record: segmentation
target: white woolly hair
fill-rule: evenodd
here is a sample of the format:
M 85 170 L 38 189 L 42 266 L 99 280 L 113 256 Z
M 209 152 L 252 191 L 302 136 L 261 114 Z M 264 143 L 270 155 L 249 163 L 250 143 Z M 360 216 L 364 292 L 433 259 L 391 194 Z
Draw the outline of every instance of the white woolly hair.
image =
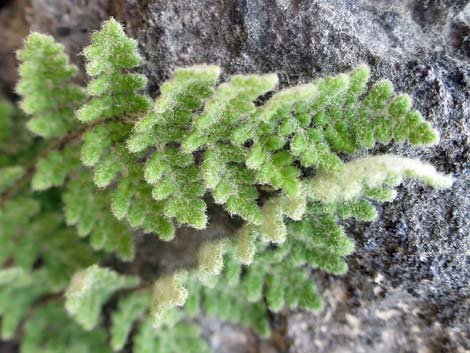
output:
M 319 175 L 311 179 L 308 183 L 308 193 L 311 198 L 325 202 L 333 202 L 350 200 L 362 194 L 366 187 L 373 188 L 383 186 L 384 183 L 390 183 L 393 179 L 393 184 L 398 184 L 404 176 L 416 179 L 437 188 L 448 188 L 452 185 L 453 181 L 452 177 L 439 172 L 431 165 L 420 160 L 391 155 L 382 155 L 380 156 L 372 156 L 358 159 L 346 164 L 341 171 L 335 174 L 323 175 Z

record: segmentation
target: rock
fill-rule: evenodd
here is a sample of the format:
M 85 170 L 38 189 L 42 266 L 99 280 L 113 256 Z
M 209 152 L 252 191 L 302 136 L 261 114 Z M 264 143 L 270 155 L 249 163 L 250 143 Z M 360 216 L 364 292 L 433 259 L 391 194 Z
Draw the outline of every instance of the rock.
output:
M 87 1 L 67 2 L 56 0 L 21 1 L 8 3 L 0 12 L 3 30 L 0 35 L 1 81 L 5 87 L 12 88 L 14 67 L 11 51 L 19 47 L 28 26 L 53 34 L 64 43 L 71 54 L 77 54 L 88 41 L 88 32 L 98 28 L 102 19 L 112 15 L 123 21 L 132 35 L 138 39 L 145 60 L 142 71 L 150 77 L 149 93 L 155 97 L 159 86 L 177 66 L 201 63 L 214 63 L 222 66 L 225 74 L 279 72 L 283 85 L 305 82 L 315 78 L 348 70 L 360 63 L 370 64 L 374 79 L 385 76 L 395 84 L 397 91 L 410 93 L 416 106 L 441 132 L 441 143 L 433 148 L 412 150 L 406 146 L 379 147 L 376 152 L 392 152 L 410 156 L 418 156 L 436 165 L 439 170 L 455 175 L 455 186 L 449 191 L 437 191 L 406 181 L 395 201 L 379 206 L 379 220 L 372 224 L 350 223 L 348 227 L 357 244 L 357 252 L 349 258 L 350 272 L 341 278 L 315 273 L 314 277 L 325 298 L 326 306 L 322 313 L 292 312 L 287 315 L 287 339 L 291 342 L 289 352 L 421 352 L 468 352 L 470 348 L 470 331 L 468 317 L 470 310 L 470 238 L 470 170 L 469 166 L 470 106 L 470 6 L 466 0 L 409 0 L 401 1 L 379 0 L 169 0 Z M 228 339 L 234 352 L 250 352 L 248 345 L 259 344 L 259 350 L 267 352 L 278 346 L 254 341 L 242 331 L 232 328 L 221 331 L 208 329 L 210 340 L 220 353 L 226 351 L 216 344 Z

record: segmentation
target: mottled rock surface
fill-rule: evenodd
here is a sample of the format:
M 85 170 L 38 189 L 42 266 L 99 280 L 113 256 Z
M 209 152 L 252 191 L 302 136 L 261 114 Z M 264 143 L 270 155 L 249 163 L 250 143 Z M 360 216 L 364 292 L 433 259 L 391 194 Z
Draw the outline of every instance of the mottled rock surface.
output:
M 0 43 L 0 80 L 7 91 L 15 82 L 15 62 L 11 51 L 21 46 L 21 39 L 31 28 L 51 33 L 64 43 L 71 54 L 77 54 L 88 40 L 88 32 L 98 28 L 101 20 L 112 14 L 125 23 L 130 34 L 138 39 L 145 62 L 142 69 L 150 78 L 150 94 L 156 95 L 160 84 L 176 66 L 200 63 L 215 63 L 224 67 L 225 74 L 279 72 L 283 84 L 304 82 L 316 77 L 348 70 L 359 63 L 371 65 L 374 78 L 388 77 L 398 89 L 413 96 L 416 107 L 441 131 L 442 139 L 438 146 L 425 150 L 412 150 L 407 147 L 380 147 L 379 152 L 391 151 L 404 155 L 418 156 L 433 163 L 439 170 L 455 175 L 455 185 L 450 191 L 438 191 L 413 183 L 406 183 L 400 190 L 396 201 L 379 206 L 380 219 L 372 224 L 350 223 L 349 228 L 357 243 L 357 252 L 349 258 L 350 272 L 341 278 L 314 274 L 327 303 L 322 313 L 290 312 L 273 317 L 273 326 L 281 326 L 271 341 L 260 340 L 247 331 L 209 319 L 203 319 L 207 334 L 217 352 L 359 352 L 470 352 L 470 167 L 470 4 L 465 0 L 338 0 L 334 1 L 296 0 L 102 0 L 96 1 L 21 0 L 5 2 L 0 11 Z

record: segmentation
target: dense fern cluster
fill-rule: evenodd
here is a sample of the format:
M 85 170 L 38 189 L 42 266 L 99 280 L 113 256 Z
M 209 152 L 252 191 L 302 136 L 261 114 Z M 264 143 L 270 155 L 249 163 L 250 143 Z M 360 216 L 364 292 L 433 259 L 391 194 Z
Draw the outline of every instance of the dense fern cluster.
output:
M 377 215 L 373 204 L 392 200 L 403 177 L 412 177 L 436 187 L 450 187 L 452 180 L 424 162 L 390 155 L 357 157 L 378 143 L 407 142 L 414 147 L 438 143 L 438 134 L 420 114 L 412 110 L 410 96 L 394 94 L 391 82 L 384 80 L 368 85 L 369 69 L 362 65 L 348 73 L 278 90 L 278 75 L 235 75 L 227 82 L 219 84 L 220 68 L 209 64 L 176 69 L 171 79 L 162 84 L 154 105 L 144 93 L 146 77 L 132 71 L 141 63 L 136 41 L 127 37 L 121 25 L 111 18 L 92 37 L 92 44 L 83 50 L 90 82 L 84 90 L 71 82 L 78 69 L 70 63 L 61 46 L 49 36 L 32 32 L 18 54 L 20 78 L 16 91 L 22 96 L 21 107 L 28 117 L 27 128 L 42 139 L 33 139 L 23 127 L 24 119 L 10 104 L 0 101 L 0 262 L 0 310 L 3 339 L 12 338 L 22 324 L 21 352 L 95 352 L 120 351 L 131 339 L 134 352 L 210 352 L 194 318 L 201 313 L 252 328 L 262 336 L 270 335 L 269 311 L 278 312 L 284 308 L 321 309 L 322 301 L 309 274 L 317 268 L 337 275 L 347 272 L 345 257 L 354 251 L 354 242 L 344 233 L 343 220 L 373 221 Z M 155 273 L 154 283 L 102 266 L 115 253 L 122 261 L 132 261 L 135 255 L 134 237 L 139 233 L 150 233 L 170 242 L 179 226 L 205 229 L 210 221 L 208 203 L 220 205 L 229 215 L 244 221 L 235 234 L 221 234 L 217 239 L 201 239 L 196 266 L 171 273 Z M 112 300 L 115 308 L 103 324 L 103 307 Z

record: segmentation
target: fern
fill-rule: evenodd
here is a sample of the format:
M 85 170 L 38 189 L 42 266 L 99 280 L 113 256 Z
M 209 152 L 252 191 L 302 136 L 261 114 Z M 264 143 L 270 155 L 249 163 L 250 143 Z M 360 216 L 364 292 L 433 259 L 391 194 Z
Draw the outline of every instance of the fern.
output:
M 145 96 L 139 94 L 138 91 L 144 88 L 146 84 L 146 79 L 143 75 L 130 73 L 122 73 L 122 70 L 130 69 L 139 65 L 141 59 L 137 51 L 137 41 L 127 38 L 120 24 L 112 19 L 104 24 L 100 31 L 94 33 L 92 37 L 92 44 L 84 49 L 84 55 L 87 60 L 86 71 L 94 79 L 88 84 L 87 93 L 93 98 L 78 110 L 77 117 L 80 121 L 84 122 L 123 116 L 139 113 L 146 110 L 149 102 Z
M 201 336 L 200 328 L 195 325 L 181 323 L 169 328 L 164 329 L 156 335 L 151 323 L 150 320 L 146 320 L 141 325 L 135 338 L 134 353 L 157 352 L 167 353 L 180 352 L 210 353 L 211 351 L 207 343 Z
M 0 314 L 2 317 L 2 326 L 1 335 L 2 339 L 12 339 L 21 320 L 27 315 L 28 311 L 36 299 L 50 290 L 47 286 L 44 285 L 45 279 L 44 272 L 37 271 L 30 273 L 26 272 L 22 267 L 3 269 L 0 273 Z
M 143 291 L 135 292 L 119 301 L 118 309 L 113 313 L 111 329 L 111 345 L 114 351 L 118 351 L 123 348 L 130 334 L 132 327 L 136 320 L 143 316 L 149 308 L 150 298 L 150 291 Z
M 76 75 L 78 70 L 76 66 L 69 64 L 68 58 L 64 52 L 64 47 L 60 44 L 56 43 L 53 37 L 37 33 L 32 33 L 28 37 L 22 50 L 18 51 L 17 56 L 20 63 L 19 72 L 22 78 L 17 87 L 17 92 L 23 97 L 21 108 L 28 114 L 32 115 L 32 119 L 28 121 L 28 128 L 34 133 L 46 138 L 61 136 L 72 130 L 76 124 L 74 119 L 74 108 L 78 107 L 84 97 L 83 90 L 79 87 L 68 82 Z
M 70 319 L 63 308 L 52 303 L 41 306 L 26 323 L 24 329 L 24 337 L 21 343 L 20 349 L 21 353 L 59 353 L 68 352 L 72 353 L 93 352 L 107 353 L 111 351 L 107 345 L 106 338 L 106 333 L 102 330 L 95 330 L 92 332 L 86 332 L 77 324 Z
M 20 78 L 16 91 L 22 96 L 20 107 L 27 116 L 26 128 L 43 139 L 33 139 L 24 128 L 25 117 L 9 104 L 0 101 L 0 262 L 0 314 L 2 318 L 2 338 L 11 339 L 22 325 L 21 352 L 108 352 L 106 333 L 112 350 L 119 351 L 131 340 L 134 352 L 210 352 L 194 317 L 203 314 L 250 328 L 265 337 L 271 333 L 269 313 L 288 309 L 321 310 L 323 301 L 309 275 L 317 269 L 340 276 L 347 271 L 346 257 L 354 252 L 354 241 L 345 234 L 344 220 L 372 221 L 378 216 L 373 204 L 393 200 L 396 186 L 407 176 L 440 189 L 450 187 L 453 180 L 422 161 L 391 155 L 359 157 L 378 144 L 395 142 L 424 147 L 438 142 L 440 136 L 413 106 L 409 95 L 395 94 L 391 82 L 383 80 L 369 85 L 369 69 L 362 65 L 350 72 L 292 87 L 278 88 L 277 74 L 237 75 L 220 84 L 221 68 L 209 64 L 176 69 L 172 77 L 162 85 L 153 105 L 145 94 L 146 76 L 135 72 L 141 61 L 136 41 L 127 37 L 122 26 L 112 18 L 92 35 L 91 44 L 83 50 L 89 82 L 85 90 L 72 83 L 78 68 L 70 64 L 62 46 L 45 34 L 31 33 L 18 53 Z M 210 223 L 209 205 L 215 203 L 242 222 L 234 234 L 221 234 L 215 238 L 201 240 L 194 266 L 168 273 L 155 273 L 155 279 L 135 277 L 136 267 L 113 264 L 132 261 L 136 253 L 134 239 L 140 233 L 154 234 L 162 240 L 171 242 L 180 226 L 203 230 Z M 108 320 L 102 320 L 104 306 L 111 312 Z
M 5 140 L 11 135 L 13 127 L 13 123 L 11 118 L 14 112 L 14 107 L 9 102 L 5 100 L 0 98 L 0 145 L 2 148 L 2 153 L 5 146 Z
M 25 169 L 20 166 L 14 166 L 10 167 L 5 167 L 0 169 L 1 174 L 0 175 L 0 193 L 5 191 L 10 187 L 19 179 L 24 175 L 24 170 Z
M 129 225 L 119 221 L 114 218 L 110 209 L 110 200 L 111 196 L 109 192 L 105 191 L 97 193 L 91 177 L 88 173 L 84 172 L 76 175 L 75 179 L 69 181 L 63 195 L 63 200 L 65 208 L 65 219 L 68 225 L 76 225 L 77 235 L 81 237 L 89 237 L 91 247 L 96 250 L 103 250 L 107 252 L 115 252 L 122 260 L 132 260 L 135 253 L 134 243 Z
M 86 269 L 76 273 L 73 277 L 65 294 L 66 298 L 65 306 L 67 310 L 76 320 L 80 324 L 87 330 L 91 330 L 97 325 L 101 307 L 115 291 L 125 288 L 131 288 L 139 285 L 139 279 L 134 277 L 126 277 L 118 274 L 113 271 L 94 265 Z

